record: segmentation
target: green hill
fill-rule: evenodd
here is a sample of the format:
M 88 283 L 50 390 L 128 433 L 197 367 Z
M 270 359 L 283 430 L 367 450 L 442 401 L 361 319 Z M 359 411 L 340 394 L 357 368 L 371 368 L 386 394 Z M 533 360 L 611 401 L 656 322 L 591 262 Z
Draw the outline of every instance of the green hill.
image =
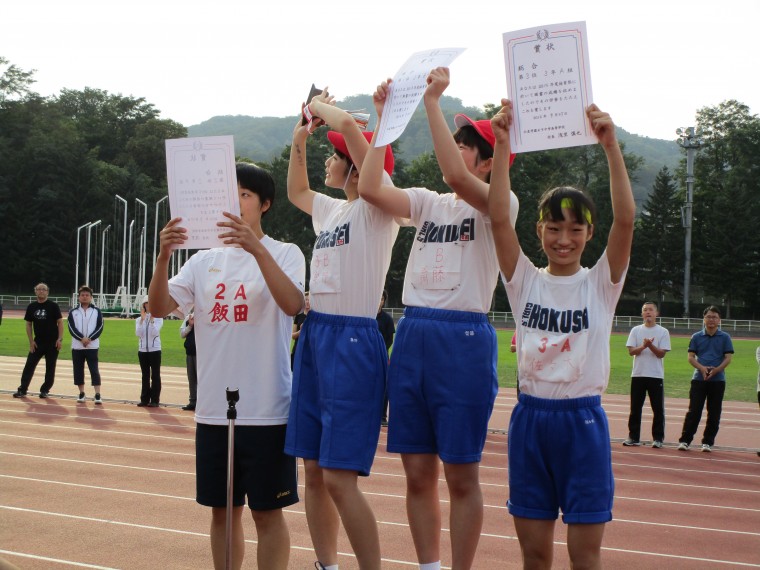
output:
M 291 142 L 293 128 L 297 120 L 297 116 L 283 117 L 257 117 L 238 115 L 234 116 L 215 116 L 199 124 L 188 127 L 188 136 L 234 135 L 237 154 L 258 161 L 268 162 L 280 155 L 284 147 Z M 681 158 L 680 150 L 676 142 L 638 136 L 618 127 L 618 139 L 624 143 L 628 151 L 644 159 L 644 163 L 632 182 L 636 201 L 640 205 L 651 191 L 657 172 L 665 165 L 674 173 Z M 420 105 L 401 138 L 399 157 L 410 162 L 419 155 L 433 150 L 424 107 Z M 485 111 L 476 107 L 465 107 L 459 98 L 444 96 L 441 100 L 441 108 L 453 129 L 454 114 L 464 113 L 473 118 L 485 118 Z M 353 95 L 337 103 L 341 108 L 349 110 L 363 109 L 375 115 L 370 95 Z M 374 115 L 369 128 L 375 128 Z

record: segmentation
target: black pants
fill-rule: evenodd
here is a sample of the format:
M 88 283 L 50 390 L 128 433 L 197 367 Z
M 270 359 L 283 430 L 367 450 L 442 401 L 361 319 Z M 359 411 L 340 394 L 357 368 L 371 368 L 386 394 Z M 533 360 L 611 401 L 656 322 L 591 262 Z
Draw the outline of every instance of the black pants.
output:
M 643 405 L 648 394 L 653 414 L 652 433 L 652 440 L 663 441 L 665 420 L 664 407 L 664 392 L 663 379 L 648 377 L 632 377 L 630 396 L 630 412 L 628 424 L 629 438 L 636 442 L 640 440 L 642 412 Z
M 189 388 L 189 404 L 196 404 L 197 398 L 197 359 L 196 355 L 186 355 L 186 363 Z
M 137 352 L 142 374 L 142 388 L 140 398 L 141 403 L 147 404 L 152 403 L 158 404 L 160 402 L 161 382 L 160 370 L 161 362 L 161 351 L 155 351 L 151 352 Z
M 28 354 L 26 363 L 23 370 L 19 387 L 19 391 L 26 393 L 28 389 L 39 361 L 44 357 L 46 365 L 45 379 L 40 389 L 41 393 L 49 392 L 54 384 L 56 365 L 59 353 L 55 346 L 56 342 L 48 343 L 42 343 L 38 341 L 35 351 Z
M 692 380 L 689 396 L 689 408 L 685 417 L 680 442 L 691 443 L 701 420 L 702 411 L 706 400 L 707 406 L 707 418 L 702 440 L 702 444 L 714 445 L 715 438 L 718 432 L 722 408 L 722 404 L 725 388 L 725 381 L 718 381 Z
M 84 365 L 86 361 L 90 373 L 92 386 L 101 386 L 101 378 L 98 365 L 98 349 L 72 349 L 72 361 L 74 384 L 82 388 L 85 382 L 84 375 Z

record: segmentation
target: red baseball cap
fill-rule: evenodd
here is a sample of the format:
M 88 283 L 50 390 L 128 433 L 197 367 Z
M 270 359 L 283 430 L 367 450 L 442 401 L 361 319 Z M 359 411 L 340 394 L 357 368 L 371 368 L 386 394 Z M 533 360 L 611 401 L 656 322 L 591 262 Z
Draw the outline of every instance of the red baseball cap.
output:
M 344 137 L 341 133 L 334 131 L 328 131 L 327 135 L 328 139 L 333 146 L 342 153 L 350 158 L 354 162 L 349 153 Z M 395 162 L 391 146 L 391 145 L 387 145 L 386 147 L 384 163 L 384 169 L 390 177 L 392 174 Z M 371 143 L 373 132 L 363 131 L 362 133 L 367 141 Z
M 479 135 L 493 148 L 495 144 L 495 138 L 490 120 L 486 119 L 482 120 L 473 120 L 467 116 L 461 113 L 456 115 L 454 120 L 456 128 L 460 128 L 466 126 L 472 126 Z M 511 153 L 510 158 L 510 167 L 515 160 L 515 153 Z

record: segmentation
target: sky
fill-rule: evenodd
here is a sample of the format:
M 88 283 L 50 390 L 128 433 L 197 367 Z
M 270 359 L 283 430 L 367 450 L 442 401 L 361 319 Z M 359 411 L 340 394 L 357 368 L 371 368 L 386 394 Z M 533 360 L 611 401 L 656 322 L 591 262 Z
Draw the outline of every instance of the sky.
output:
M 36 70 L 33 90 L 44 96 L 56 95 L 64 88 L 79 90 L 89 87 L 144 99 L 161 111 L 161 117 L 192 126 L 217 115 L 296 116 L 312 84 L 329 89 L 338 98 L 372 92 L 380 81 L 393 75 L 413 52 L 442 47 L 462 47 L 467 49 L 451 66 L 451 83 L 446 92 L 471 107 L 496 102 L 507 95 L 502 33 L 554 23 L 586 21 L 593 100 L 627 131 L 652 138 L 676 140 L 675 129 L 694 125 L 697 110 L 734 99 L 746 104 L 754 115 L 760 113 L 760 50 L 754 34 L 760 18 L 759 0 L 641 0 L 625 3 L 612 0 L 545 0 L 524 2 L 485 0 L 458 4 L 444 0 L 413 0 L 305 2 L 301 0 L 215 1 L 180 0 L 69 0 L 5 1 L 1 11 L 0 55 L 24 70 Z

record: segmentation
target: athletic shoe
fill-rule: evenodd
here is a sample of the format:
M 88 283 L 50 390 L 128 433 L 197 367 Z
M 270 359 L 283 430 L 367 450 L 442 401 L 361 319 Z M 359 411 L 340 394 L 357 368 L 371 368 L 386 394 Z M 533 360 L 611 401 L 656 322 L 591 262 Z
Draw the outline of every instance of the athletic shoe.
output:
M 325 570 L 325 566 L 324 566 L 318 561 L 314 563 L 315 568 L 318 570 Z
M 77 397 L 77 402 L 80 403 L 86 402 L 85 401 L 86 399 L 85 394 L 84 392 L 80 392 L 78 399 Z
M 148 404 L 148 407 L 155 408 L 159 407 L 159 404 L 156 402 L 152 402 Z
M 622 442 L 623 446 L 641 446 L 640 441 L 637 441 L 630 438 L 629 438 Z
M 702 444 L 701 450 L 704 452 L 711 452 L 713 447 L 708 444 Z
M 41 392 L 39 393 L 39 397 L 40 399 L 44 399 L 48 398 L 48 392 Z
M 135 404 L 139 407 L 146 407 L 148 406 L 148 402 L 142 402 L 142 401 Z
M 677 449 L 683 451 L 689 450 L 690 444 L 686 442 L 680 442 Z
M 663 447 L 663 442 L 659 440 L 655 440 L 654 442 L 653 440 L 651 447 L 654 448 L 658 448 L 658 449 Z
M 27 392 L 19 389 L 16 393 L 13 394 L 13 397 L 16 398 L 21 398 L 26 396 L 27 394 Z
M 188 403 L 188 404 L 182 407 L 181 409 L 184 411 L 194 411 L 196 406 L 192 403 Z
M 97 404 L 102 404 L 101 396 L 100 393 L 96 393 L 94 399 L 94 403 Z

